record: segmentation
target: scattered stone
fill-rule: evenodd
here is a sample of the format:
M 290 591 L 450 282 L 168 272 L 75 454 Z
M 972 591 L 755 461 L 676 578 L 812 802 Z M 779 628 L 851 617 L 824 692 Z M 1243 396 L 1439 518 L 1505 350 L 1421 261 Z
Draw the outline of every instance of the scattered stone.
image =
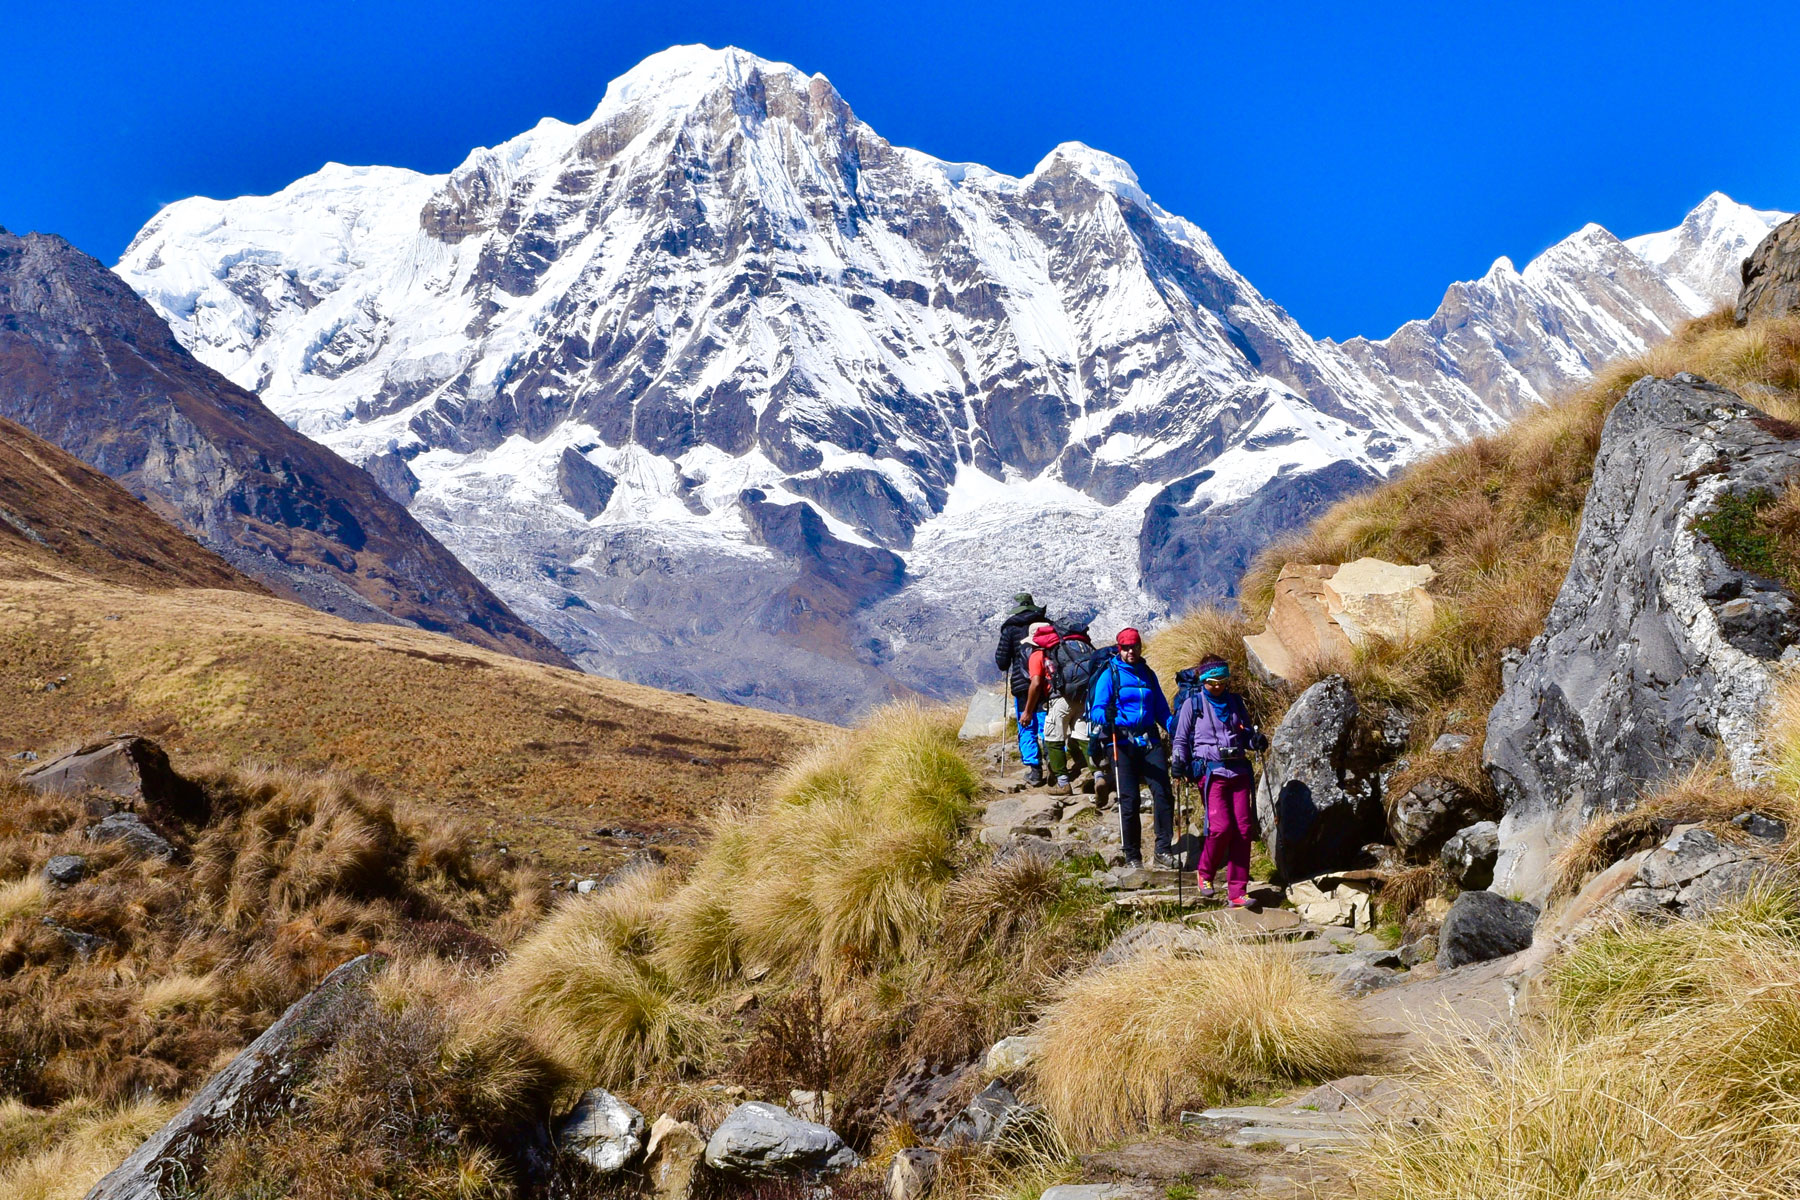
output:
M 1499 852 L 1499 826 L 1493 821 L 1483 821 L 1459 830 L 1444 843 L 1439 856 L 1441 865 L 1458 887 L 1466 891 L 1484 890 L 1492 885 Z
M 716 1129 L 706 1146 L 703 1159 L 709 1167 L 729 1175 L 769 1177 L 798 1174 L 817 1174 L 841 1171 L 857 1164 L 858 1158 L 835 1132 L 825 1126 L 800 1119 L 777 1105 L 752 1100 L 735 1108 Z
M 130 853 L 138 857 L 172 860 L 176 854 L 174 847 L 165 839 L 147 826 L 135 812 L 118 812 L 107 816 L 87 830 L 88 839 L 95 841 L 123 843 Z
M 329 1051 L 338 1030 L 348 1027 L 357 1012 L 370 1003 L 366 984 L 384 960 L 374 955 L 362 955 L 334 969 L 312 992 L 295 1003 L 231 1062 L 207 1081 L 179 1113 L 143 1143 L 88 1193 L 87 1200 L 161 1200 L 188 1193 L 201 1172 L 208 1150 L 218 1140 L 239 1131 L 260 1115 L 283 1110 L 305 1063 Z
M 1209 930 L 1171 921 L 1135 923 L 1122 931 L 1093 959 L 1092 967 L 1108 967 L 1144 953 L 1172 956 L 1198 955 L 1216 942 Z
M 1019 1101 L 1016 1095 L 999 1079 L 988 1084 L 960 1114 L 948 1124 L 936 1141 L 939 1146 L 947 1147 L 959 1144 L 985 1144 L 999 1137 L 1007 1128 L 1028 1117 L 1034 1110 Z
M 601 1174 L 609 1174 L 620 1170 L 637 1155 L 642 1146 L 645 1122 L 641 1112 L 602 1088 L 593 1088 L 586 1092 L 558 1126 L 555 1141 L 559 1148 L 580 1158 Z
M 43 924 L 63 939 L 65 943 L 75 950 L 79 958 L 85 961 L 100 950 L 112 944 L 110 940 L 102 936 L 77 930 L 61 924 L 50 917 L 46 916 L 41 918 Z
M 691 1193 L 694 1175 L 706 1148 L 706 1140 L 697 1126 L 664 1113 L 652 1124 L 645 1150 L 644 1173 L 651 1192 L 659 1200 L 687 1200 Z
M 962 1098 L 972 1093 L 983 1064 L 979 1058 L 945 1063 L 919 1059 L 897 1075 L 884 1089 L 879 1106 L 881 1114 L 894 1122 L 910 1125 L 926 1138 L 936 1135 L 959 1113 L 963 1105 Z
M 1634 383 L 1604 425 L 1570 570 L 1542 629 L 1515 667 L 1489 719 L 1483 761 L 1504 804 L 1495 888 L 1542 903 L 1556 879 L 1552 859 L 1597 812 L 1629 812 L 1650 786 L 1723 752 L 1738 783 L 1749 783 L 1768 754 L 1761 717 L 1773 692 L 1775 664 L 1800 638 L 1800 611 L 1779 584 L 1729 563 L 1700 527 L 1725 495 L 1779 494 L 1800 470 L 1800 440 L 1725 389 L 1683 373 L 1669 380 L 1647 377 Z
M 1436 962 L 1444 970 L 1506 956 L 1528 948 L 1532 943 L 1534 926 L 1540 912 L 1538 906 L 1527 902 L 1510 900 L 1492 891 L 1470 891 L 1463 893 L 1454 901 L 1438 935 L 1439 951 Z
M 65 888 L 79 883 L 86 875 L 86 859 L 78 855 L 57 855 L 49 859 L 44 869 L 44 879 L 53 886 Z
M 1338 882 L 1335 876 L 1322 876 L 1315 880 L 1302 880 L 1287 888 L 1287 898 L 1293 904 L 1299 919 L 1312 925 L 1367 930 L 1372 928 L 1374 923 L 1373 901 L 1369 890 L 1347 882 Z
M 1007 723 L 1007 706 L 1005 696 L 999 691 L 984 689 L 975 693 L 971 698 L 964 721 L 959 731 L 959 740 L 983 740 L 1000 736 L 1005 731 Z
M 1471 735 L 1447 732 L 1439 735 L 1433 742 L 1430 748 L 1431 753 L 1446 754 L 1451 754 L 1459 752 L 1467 747 L 1471 740 Z
M 899 1151 L 893 1158 L 885 1180 L 885 1200 L 921 1200 L 930 1190 L 936 1178 L 941 1152 L 932 1148 L 915 1147 Z
M 1277 872 L 1283 880 L 1308 879 L 1324 872 L 1355 865 L 1362 845 L 1383 835 L 1386 819 L 1379 800 L 1377 757 L 1358 737 L 1359 707 L 1347 680 L 1333 674 L 1308 688 L 1291 706 L 1272 736 L 1265 775 L 1256 797 L 1262 831 Z
M 1002 1077 L 1011 1076 L 1023 1070 L 1037 1054 L 1041 1044 L 1041 1038 L 1034 1035 L 1014 1035 L 999 1040 L 986 1053 L 984 1065 L 988 1074 Z
M 591 878 L 586 878 L 576 882 L 574 886 L 578 894 L 586 895 L 592 893 L 595 889 L 597 885 L 597 881 Z
M 1041 1195 L 1040 1200 L 1130 1200 L 1132 1193 L 1128 1187 L 1114 1183 L 1059 1184 L 1047 1189 Z
M 1731 824 L 1757 839 L 1775 842 L 1785 841 L 1788 831 L 1786 823 L 1754 812 L 1745 812 L 1733 818 Z
M 1402 943 L 1398 951 L 1401 965 L 1409 970 L 1425 962 L 1435 961 L 1439 949 L 1437 933 L 1426 933 Z
M 1319 975 L 1336 980 L 1350 996 L 1360 997 L 1402 981 L 1402 973 L 1386 965 L 1378 965 L 1373 956 L 1362 952 L 1317 955 L 1308 961 L 1308 969 Z M 1398 956 L 1392 952 L 1383 952 L 1377 957 L 1398 964 Z
M 34 751 L 26 750 L 9 755 L 9 761 L 17 761 L 30 763 L 38 761 L 38 756 Z

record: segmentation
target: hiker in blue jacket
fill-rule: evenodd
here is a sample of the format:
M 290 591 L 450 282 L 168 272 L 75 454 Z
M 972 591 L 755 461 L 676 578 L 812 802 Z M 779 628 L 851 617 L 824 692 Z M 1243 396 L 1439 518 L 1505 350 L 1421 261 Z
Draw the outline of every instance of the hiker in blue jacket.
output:
M 1111 754 L 1119 802 L 1123 847 L 1128 865 L 1142 865 L 1139 807 L 1140 784 L 1148 786 L 1152 796 L 1155 866 L 1166 869 L 1180 869 L 1172 850 L 1173 824 L 1170 778 L 1162 739 L 1171 711 L 1156 675 L 1143 658 L 1141 638 L 1136 628 L 1126 628 L 1117 635 L 1115 659 L 1096 675 L 1091 689 L 1087 720 L 1097 739 Z

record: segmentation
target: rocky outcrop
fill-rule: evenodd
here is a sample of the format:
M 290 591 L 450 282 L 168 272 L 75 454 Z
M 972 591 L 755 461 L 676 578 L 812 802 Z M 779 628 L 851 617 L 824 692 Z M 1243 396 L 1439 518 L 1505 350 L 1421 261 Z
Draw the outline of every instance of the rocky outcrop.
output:
M 1492 885 L 1499 852 L 1499 828 L 1496 822 L 1483 821 L 1459 830 L 1442 845 L 1439 860 L 1448 878 L 1462 890 L 1483 890 Z
M 1428 777 L 1407 789 L 1393 804 L 1389 825 L 1394 843 L 1401 851 L 1415 857 L 1432 855 L 1458 830 L 1478 821 L 1485 813 L 1482 799 L 1456 781 L 1440 777 Z
M 1380 797 L 1380 749 L 1364 726 L 1361 710 L 1347 680 L 1334 674 L 1308 688 L 1287 711 L 1271 738 L 1264 777 L 1258 783 L 1256 799 L 1262 830 L 1279 877 L 1293 882 L 1355 865 L 1363 846 L 1381 836 L 1385 820 Z
M 993 1142 L 1028 1118 L 1035 1111 L 1020 1100 L 1003 1081 L 996 1079 L 988 1084 L 944 1130 L 937 1140 L 939 1146 L 982 1145 Z
M 1734 777 L 1746 782 L 1757 776 L 1764 754 L 1759 722 L 1772 687 L 1771 668 L 1800 638 L 1800 612 L 1783 585 L 1730 562 L 1697 525 L 1723 503 L 1753 504 L 1760 495 L 1777 494 L 1800 472 L 1800 430 L 1769 418 L 1725 390 L 1690 375 L 1667 380 L 1647 377 L 1634 384 L 1606 421 L 1570 571 L 1540 634 L 1505 677 L 1503 693 L 1489 717 L 1483 761 L 1504 804 L 1495 890 L 1541 902 L 1551 889 L 1550 860 L 1567 839 L 1597 813 L 1629 810 L 1645 788 L 1719 752 L 1728 755 Z
M 693 1188 L 694 1177 L 705 1153 L 706 1141 L 696 1125 L 664 1114 L 652 1125 L 646 1146 L 643 1172 L 651 1193 L 658 1200 L 687 1200 Z
M 1374 638 L 1402 644 L 1423 633 L 1434 619 L 1435 607 L 1425 587 L 1436 574 L 1429 565 L 1407 566 L 1367 557 L 1340 565 L 1286 564 L 1277 578 L 1272 605 L 1262 633 L 1244 638 L 1251 668 L 1267 679 L 1290 681 L 1298 678 L 1309 666 L 1346 664 L 1354 650 Z
M 1769 233 L 1742 265 L 1742 287 L 1735 309 L 1735 321 L 1741 326 L 1752 320 L 1790 316 L 1800 313 L 1800 216 L 1787 220 Z
M 1457 897 L 1439 931 L 1437 964 L 1445 970 L 1502 957 L 1527 949 L 1532 944 L 1534 927 L 1540 912 L 1538 905 L 1512 900 L 1491 891 L 1467 891 Z
M 707 1143 L 704 1160 L 708 1166 L 724 1174 L 754 1177 L 829 1173 L 853 1167 L 859 1159 L 830 1128 L 795 1117 L 779 1106 L 762 1102 L 749 1102 L 734 1109 L 720 1124 Z
M 201 1088 L 181 1111 L 90 1190 L 87 1200 L 170 1200 L 192 1194 L 209 1145 L 252 1122 L 284 1111 L 302 1065 L 327 1049 L 352 1016 L 370 1002 L 366 985 L 383 960 L 366 954 L 336 968 L 313 991 L 290 1007 L 280 1018 Z
M 40 793 L 97 798 L 103 806 L 95 815 L 104 816 L 120 803 L 152 815 L 195 824 L 207 821 L 209 806 L 203 790 L 173 770 L 166 753 L 154 741 L 129 733 L 86 744 L 27 770 L 20 781 Z
M 594 464 L 574 447 L 569 447 L 564 450 L 557 463 L 557 487 L 560 498 L 590 520 L 603 512 L 617 485 L 614 477 Z
M 1761 845 L 1726 843 L 1705 829 L 1691 828 L 1680 831 L 1643 857 L 1631 882 L 1611 901 L 1615 908 L 1641 917 L 1699 919 L 1734 903 L 1756 888 L 1792 888 L 1797 881 L 1792 869 L 1769 858 L 1770 843 L 1764 840 Z
M 148 305 L 106 267 L 53 235 L 0 236 L 0 413 L 113 478 L 161 515 L 277 594 L 355 620 L 398 622 L 449 634 L 471 643 L 556 665 L 574 664 L 505 606 L 364 472 L 285 425 L 254 396 L 192 358 Z

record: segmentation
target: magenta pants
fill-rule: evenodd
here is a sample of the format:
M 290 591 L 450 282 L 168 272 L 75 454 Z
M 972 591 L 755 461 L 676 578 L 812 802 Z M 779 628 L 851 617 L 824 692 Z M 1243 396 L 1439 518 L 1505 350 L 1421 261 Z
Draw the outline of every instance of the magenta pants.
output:
M 1208 829 L 1197 871 L 1198 880 L 1203 886 L 1212 883 L 1222 865 L 1225 869 L 1228 899 L 1237 900 L 1246 896 L 1252 843 L 1251 776 L 1246 772 L 1231 777 L 1213 776 L 1208 780 L 1205 802 L 1208 818 Z

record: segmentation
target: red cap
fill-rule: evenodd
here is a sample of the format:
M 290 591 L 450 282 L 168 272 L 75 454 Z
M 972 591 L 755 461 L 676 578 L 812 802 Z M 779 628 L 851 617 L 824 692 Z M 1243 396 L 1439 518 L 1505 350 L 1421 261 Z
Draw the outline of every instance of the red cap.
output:
M 1137 629 L 1128 627 L 1119 632 L 1116 639 L 1116 644 L 1121 647 L 1130 646 L 1136 646 L 1141 644 L 1141 638 Z

